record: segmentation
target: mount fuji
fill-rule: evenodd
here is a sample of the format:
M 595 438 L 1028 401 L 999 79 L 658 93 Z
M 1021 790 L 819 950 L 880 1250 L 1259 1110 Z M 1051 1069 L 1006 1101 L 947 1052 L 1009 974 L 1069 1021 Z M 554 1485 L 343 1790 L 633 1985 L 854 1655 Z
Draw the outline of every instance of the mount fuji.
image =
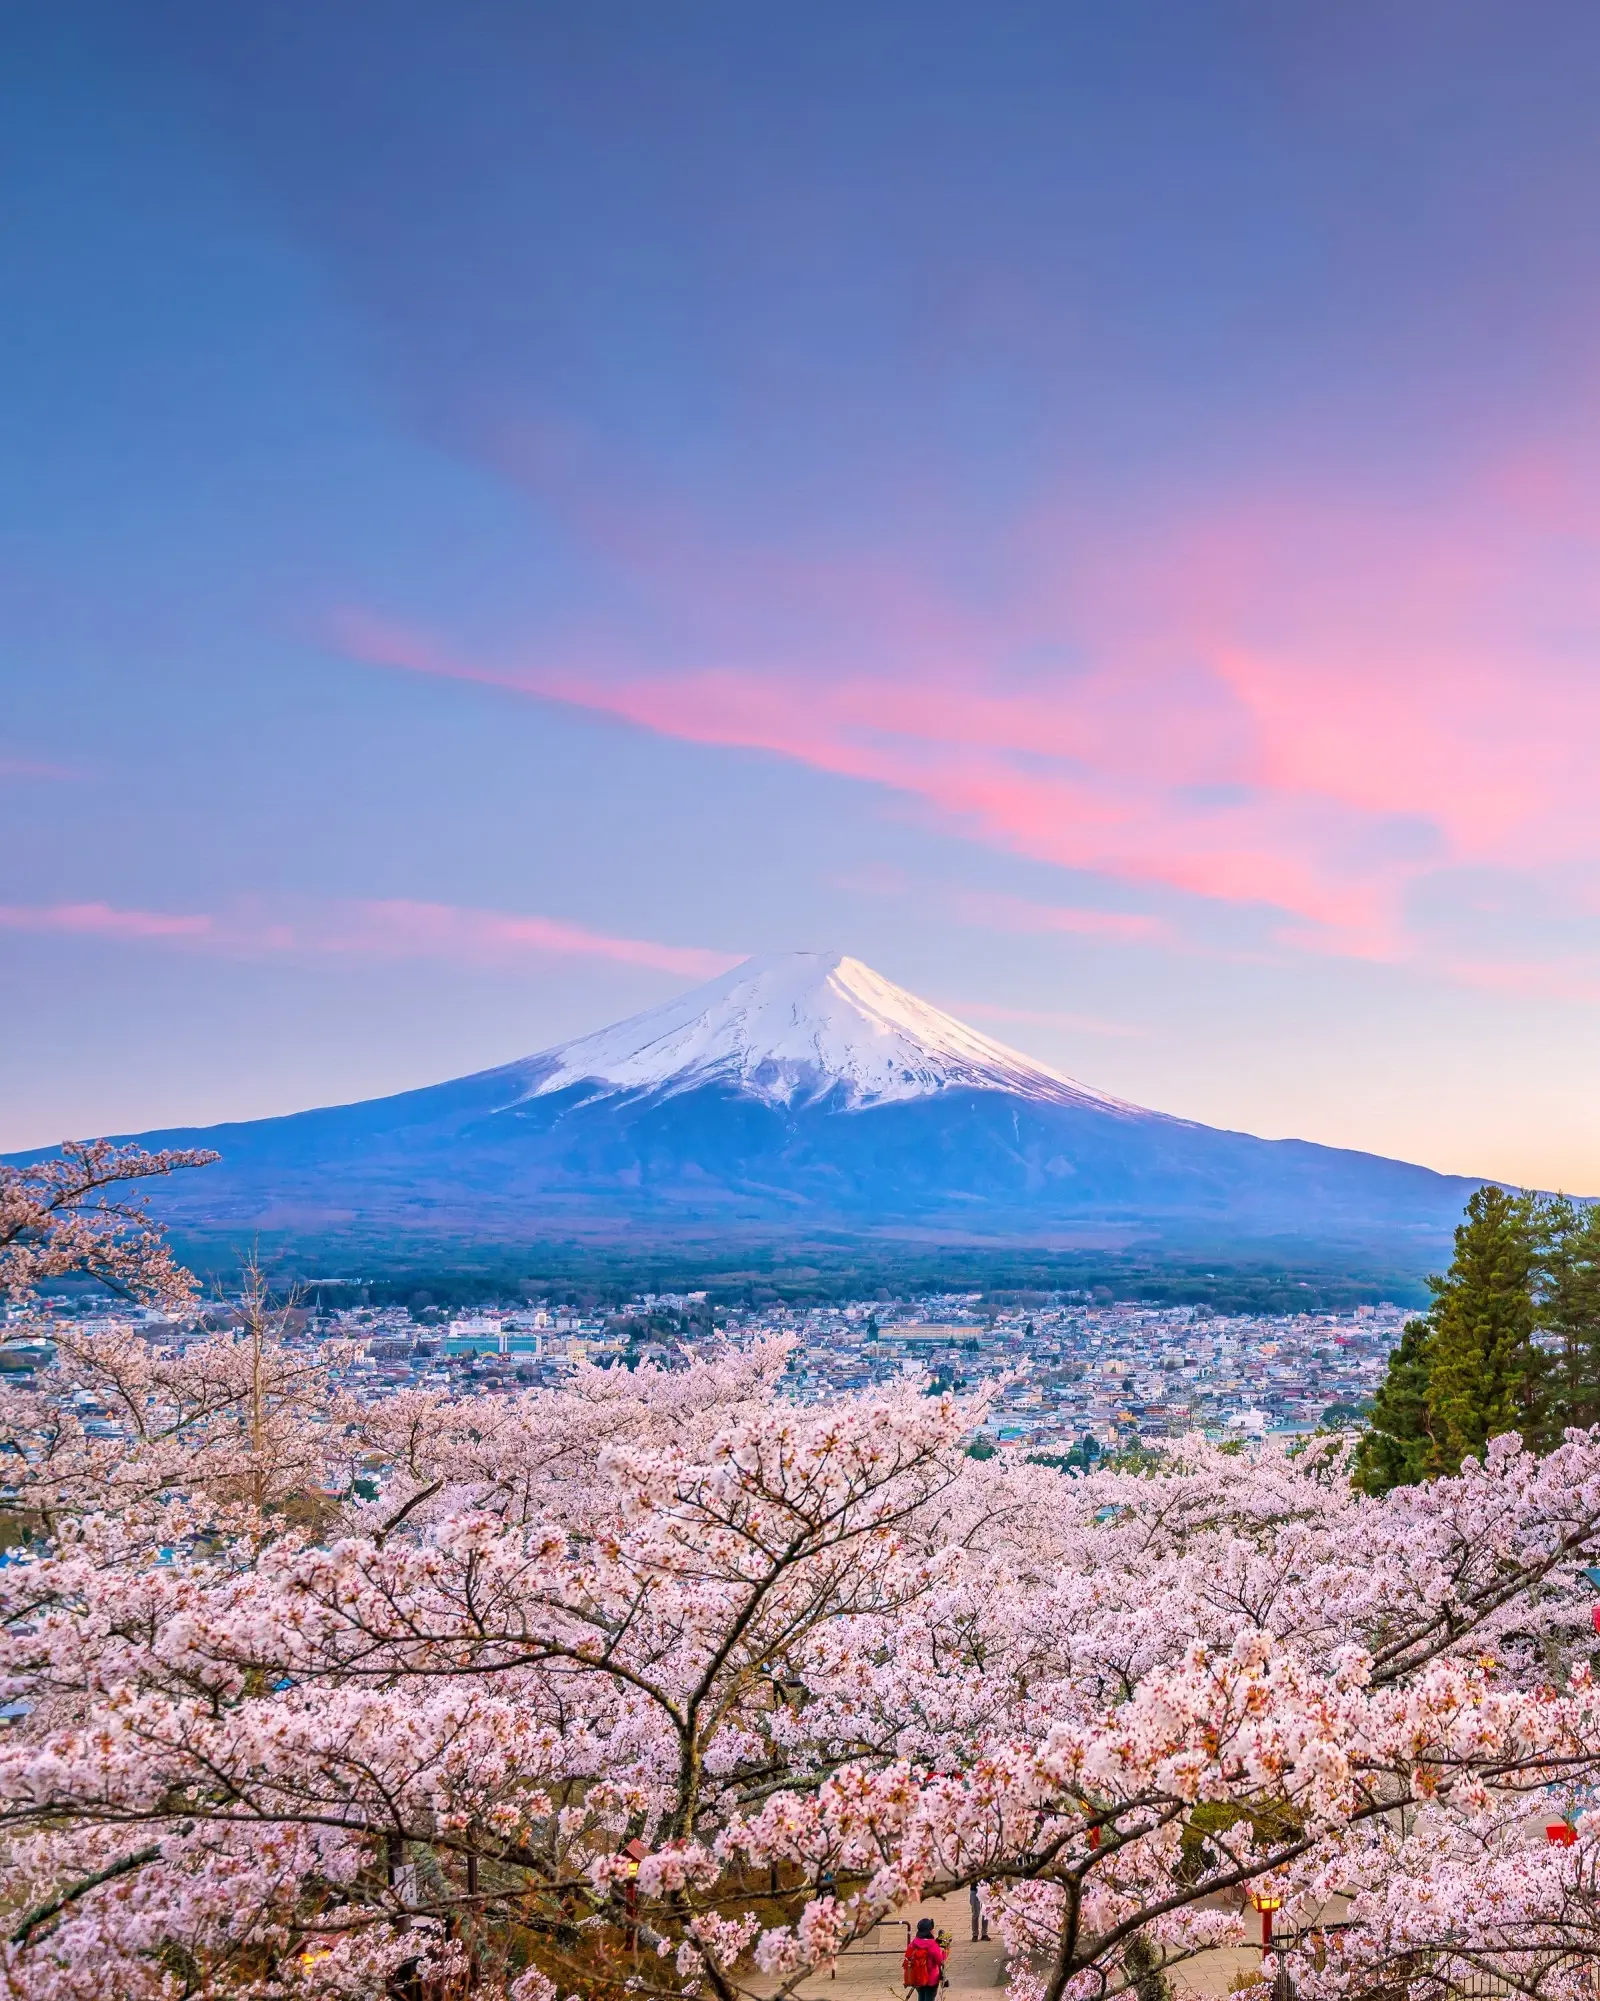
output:
M 529 1060 L 530 1098 L 588 1084 L 605 1093 L 677 1095 L 716 1083 L 773 1106 L 795 1109 L 827 1103 L 835 1111 L 858 1111 L 959 1089 L 996 1091 L 1036 1101 L 1111 1106 L 1118 1103 L 967 1027 L 848 956 L 794 952 L 753 959 L 672 1002 Z
M 1112 1098 L 975 1031 L 845 955 L 793 953 L 753 959 L 664 1006 L 501 1068 L 382 1099 L 247 1123 L 137 1135 L 147 1145 L 214 1146 L 222 1163 L 163 1186 L 158 1205 L 184 1238 L 236 1245 L 257 1234 L 282 1244 L 370 1252 L 420 1246 L 653 1245 L 837 1237 L 1060 1249 L 1160 1244 L 1381 1249 L 1419 1267 L 1435 1255 L 1475 1183 L 1369 1154 L 1208 1128 Z

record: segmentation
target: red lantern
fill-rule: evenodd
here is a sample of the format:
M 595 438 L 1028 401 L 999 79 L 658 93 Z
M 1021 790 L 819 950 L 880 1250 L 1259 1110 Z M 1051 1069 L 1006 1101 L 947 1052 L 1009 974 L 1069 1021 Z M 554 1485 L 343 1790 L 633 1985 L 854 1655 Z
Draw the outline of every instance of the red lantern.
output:
M 640 1861 L 648 1852 L 643 1843 L 635 1837 L 621 1851 L 623 1860 L 620 1872 L 624 1881 L 624 1905 L 626 1921 L 624 1931 L 626 1949 L 631 1952 L 637 1949 L 638 1877 Z
M 1282 1897 L 1269 1892 L 1253 1891 L 1249 1895 L 1249 1901 L 1260 1915 L 1262 1932 L 1261 1949 L 1264 1958 L 1272 1949 L 1273 1914 L 1282 1907 Z

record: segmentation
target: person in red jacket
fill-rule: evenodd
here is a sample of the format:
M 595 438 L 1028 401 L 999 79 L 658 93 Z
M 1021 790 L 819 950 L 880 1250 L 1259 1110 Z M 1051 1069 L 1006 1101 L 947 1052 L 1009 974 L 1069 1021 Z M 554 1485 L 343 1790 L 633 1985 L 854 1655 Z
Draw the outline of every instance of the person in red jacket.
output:
M 909 1942 L 903 1958 L 902 1973 L 905 1987 L 915 1990 L 919 2001 L 936 2001 L 943 1976 L 947 1954 L 936 1938 L 932 1919 L 923 1918 L 918 1924 L 915 1937 Z

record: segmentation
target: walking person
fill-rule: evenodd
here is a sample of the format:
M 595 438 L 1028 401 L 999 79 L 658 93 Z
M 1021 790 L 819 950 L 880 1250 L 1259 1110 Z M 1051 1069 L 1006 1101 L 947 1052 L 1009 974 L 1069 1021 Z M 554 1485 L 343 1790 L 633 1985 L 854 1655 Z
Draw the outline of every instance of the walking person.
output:
M 903 1957 L 902 1974 L 905 1987 L 914 1989 L 919 2001 L 937 2001 L 947 1956 L 945 1950 L 936 1939 L 933 1920 L 925 1918 L 918 1922 L 915 1936 L 909 1942 Z
M 986 1941 L 990 1938 L 987 1915 L 983 1910 L 980 1897 L 980 1886 L 975 1882 L 969 1886 L 969 1898 L 971 1918 L 971 1938 L 973 1942 Z

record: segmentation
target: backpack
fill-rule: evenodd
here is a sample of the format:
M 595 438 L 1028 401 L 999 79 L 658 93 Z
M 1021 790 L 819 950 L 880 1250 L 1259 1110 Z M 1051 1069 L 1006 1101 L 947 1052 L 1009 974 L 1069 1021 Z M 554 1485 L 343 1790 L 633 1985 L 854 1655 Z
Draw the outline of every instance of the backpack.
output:
M 912 1988 L 935 1986 L 939 1983 L 942 1971 L 941 1958 L 935 1941 L 928 1938 L 913 1938 L 906 1948 L 902 1964 L 902 1978 L 905 1985 Z

